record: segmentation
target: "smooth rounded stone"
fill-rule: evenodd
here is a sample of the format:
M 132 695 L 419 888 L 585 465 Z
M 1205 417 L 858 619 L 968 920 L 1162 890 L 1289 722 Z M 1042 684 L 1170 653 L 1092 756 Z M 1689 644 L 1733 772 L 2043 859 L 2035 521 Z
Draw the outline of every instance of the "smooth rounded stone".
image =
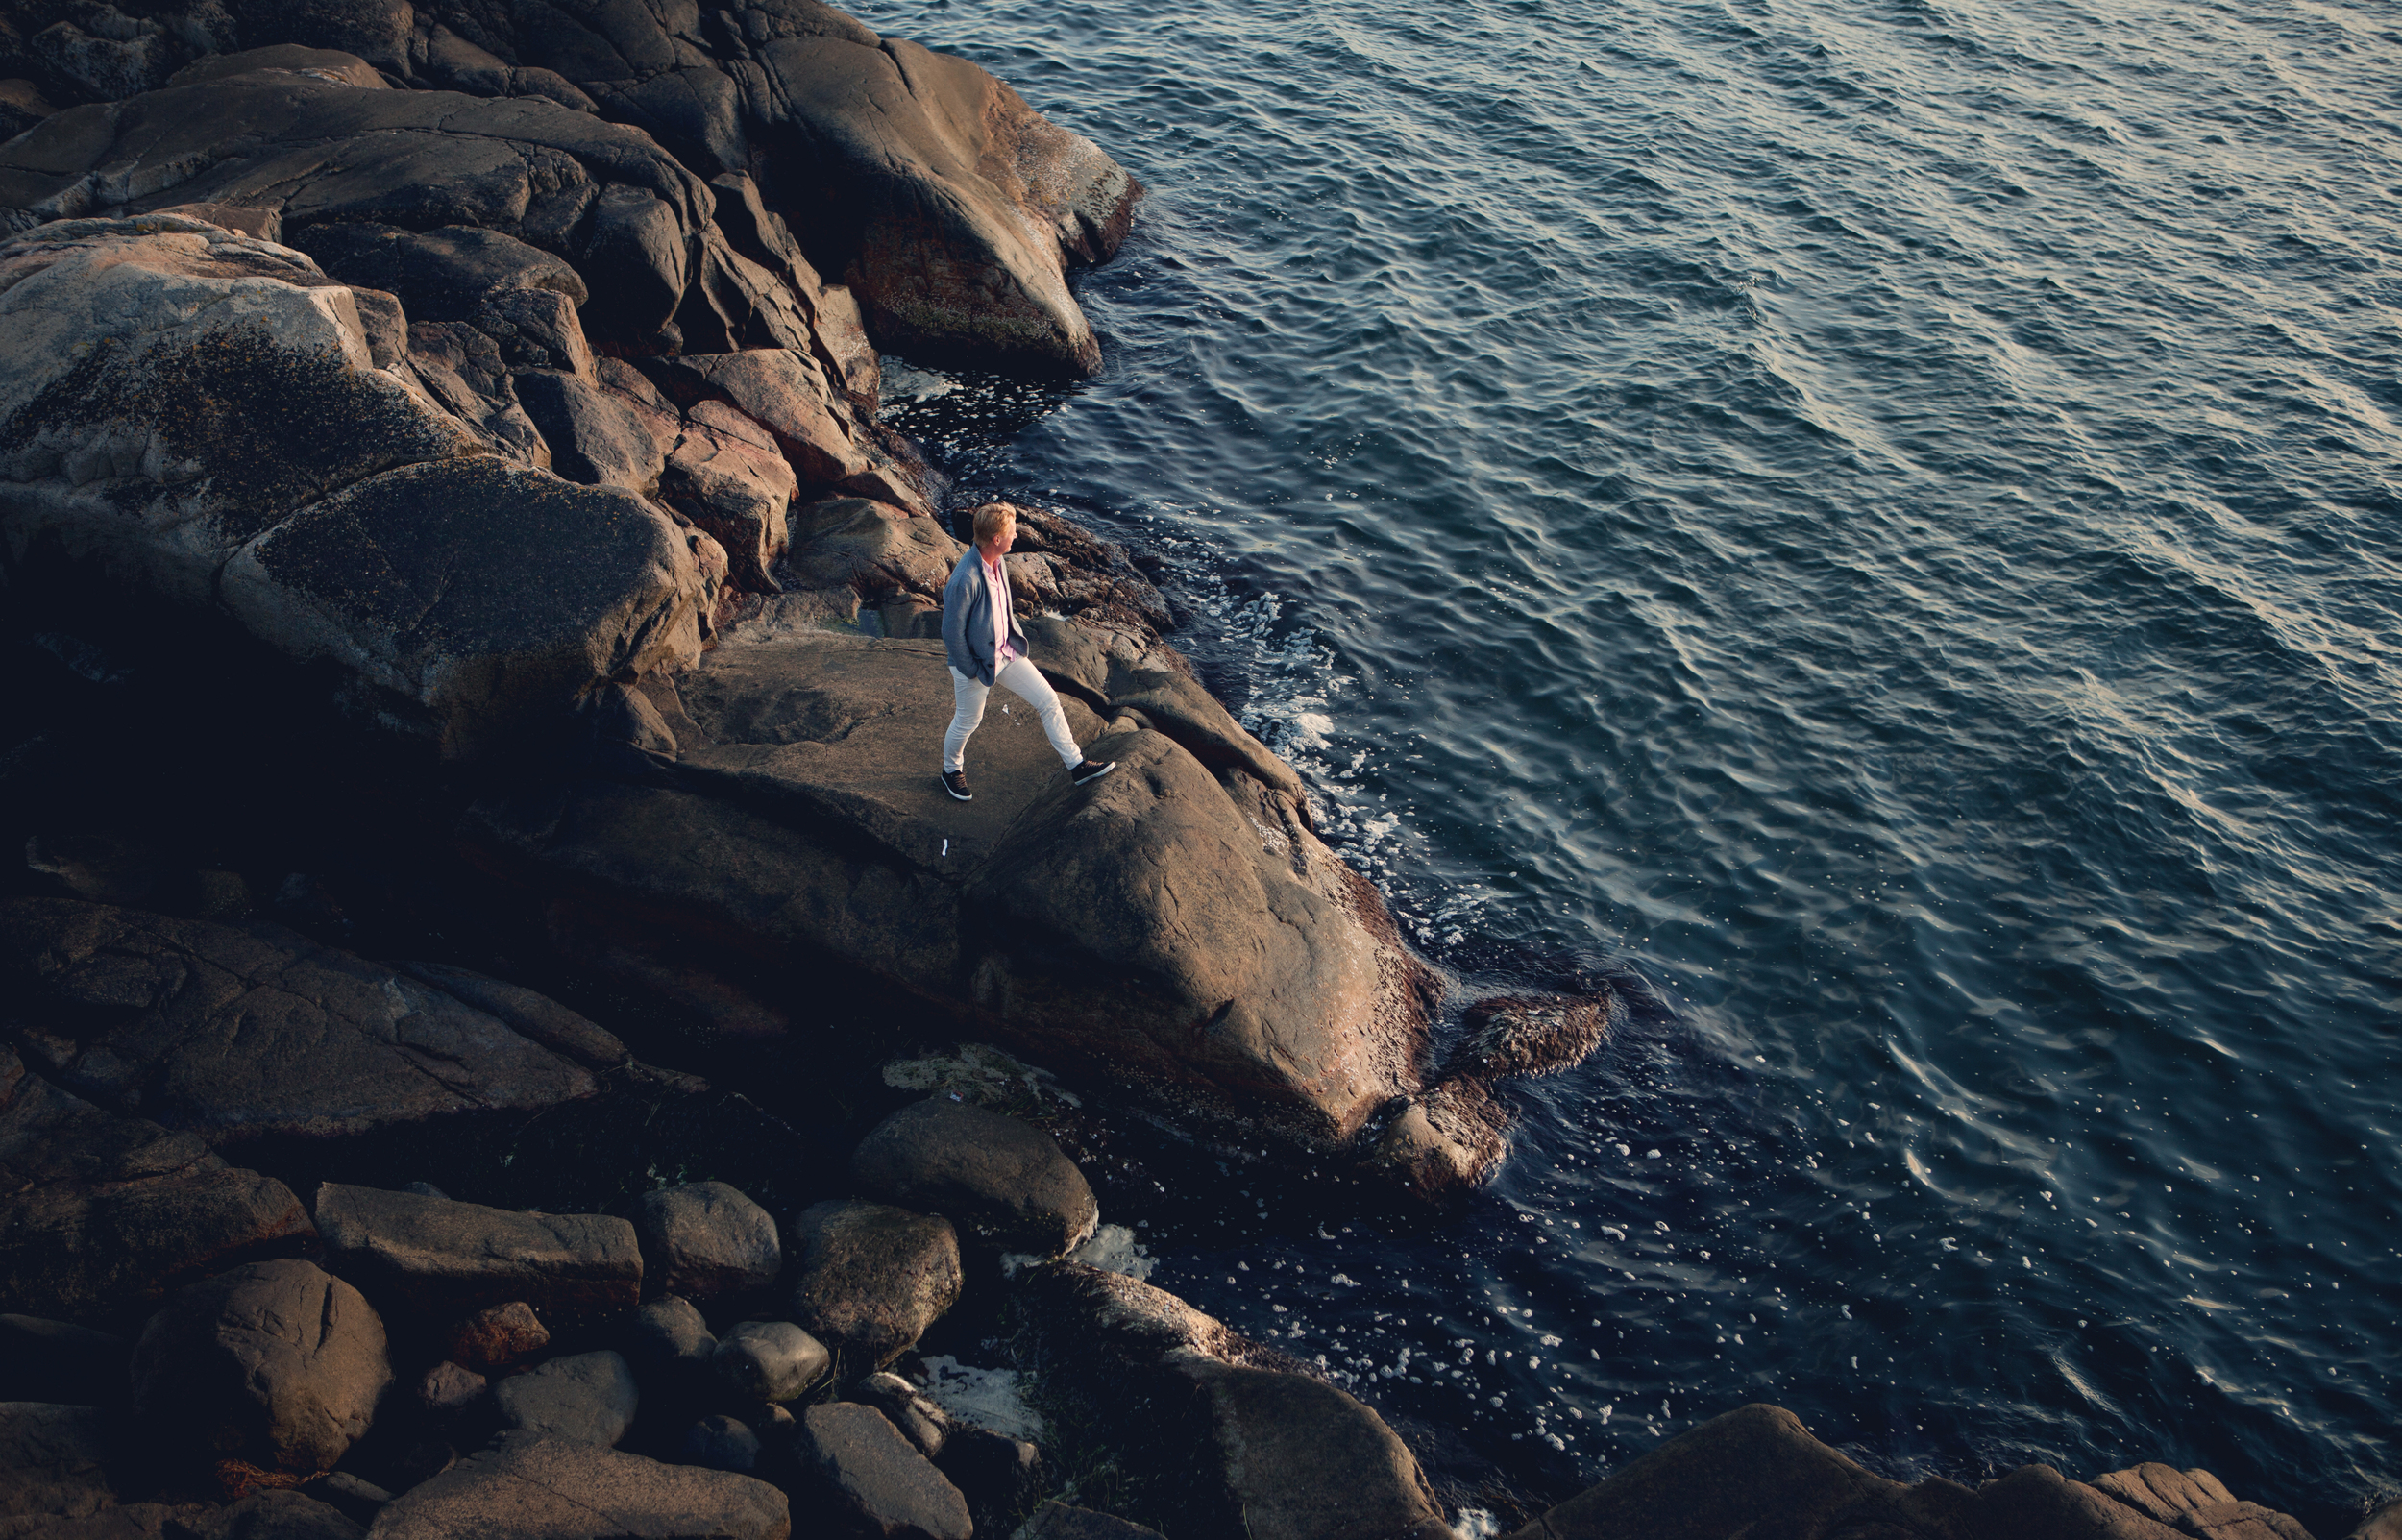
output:
M 274 1470 L 312 1473 L 331 1469 L 371 1425 L 379 1400 L 393 1379 L 383 1323 L 357 1289 L 303 1259 L 283 1259 L 249 1264 L 183 1290 L 146 1325 L 134 1354 L 132 1382 L 135 1410 L 154 1426 L 172 1426 L 184 1444 Z
M 870 1533 L 886 1537 L 922 1537 L 926 1540 L 970 1540 L 972 1524 L 968 1503 L 956 1486 L 874 1407 L 855 1403 L 833 1403 L 810 1406 L 802 1413 L 797 1450 L 802 1464 L 825 1481 L 836 1503 Z
M 314 1208 L 330 1269 L 382 1296 L 440 1319 L 519 1300 L 553 1322 L 608 1319 L 636 1307 L 642 1284 L 642 1259 L 631 1224 L 611 1215 L 535 1213 L 506 1210 L 409 1193 L 327 1183 L 319 1187 Z
M 1467 1035 L 1452 1055 L 1446 1072 L 1474 1074 L 1488 1078 L 1545 1076 L 1576 1066 L 1606 1040 L 1623 1009 L 1615 990 L 1605 989 L 1589 995 L 1528 994 L 1491 997 L 1472 1003 L 1463 1014 Z
M 711 1362 L 716 1379 L 730 1394 L 771 1404 L 792 1400 L 826 1372 L 831 1360 L 825 1345 L 793 1322 L 742 1322 L 720 1336 Z
M 120 1336 L 71 1324 L 19 1314 L 0 1314 L 0 1402 L 60 1403 L 91 1406 L 116 1405 L 126 1396 L 132 1344 Z
M 502 1532 L 512 1540 L 589 1540 L 598 1535 L 634 1540 L 785 1540 L 794 1532 L 788 1502 L 781 1490 L 748 1476 L 662 1462 L 614 1450 L 513 1431 L 503 1433 L 494 1448 L 465 1457 L 451 1469 L 403 1493 L 378 1517 L 375 1540 L 474 1540 Z
M 112 1414 L 96 1406 L 0 1401 L 0 1520 L 32 1513 L 82 1517 L 114 1505 L 120 1496 L 110 1468 L 120 1453 L 118 1421 Z
M 591 1445 L 613 1446 L 623 1438 L 638 1411 L 638 1385 L 624 1357 L 613 1351 L 604 1350 L 556 1358 L 528 1371 L 501 1381 L 492 1390 L 505 1428 Z
M 455 1324 L 447 1339 L 447 1353 L 452 1361 L 482 1373 L 508 1367 L 534 1356 L 550 1344 L 551 1335 L 530 1306 L 520 1300 L 489 1307 Z
M 723 1414 L 712 1414 L 699 1419 L 686 1432 L 682 1445 L 685 1461 L 718 1470 L 748 1472 L 757 1465 L 761 1452 L 761 1438 L 744 1422 Z
M 869 1195 L 902 1207 L 943 1214 L 969 1234 L 1010 1250 L 1048 1257 L 1062 1254 L 1088 1239 L 1098 1223 L 1098 1206 L 1087 1178 L 1048 1134 L 1029 1123 L 968 1103 L 938 1097 L 899 1110 L 871 1132 L 855 1150 L 850 1166 L 855 1183 Z
M 886 1370 L 867 1377 L 854 1387 L 853 1393 L 861 1403 L 873 1406 L 885 1414 L 921 1453 L 932 1458 L 939 1457 L 954 1423 L 947 1412 L 910 1381 Z
M 794 1229 L 803 1250 L 793 1304 L 795 1318 L 851 1360 L 881 1367 L 906 1350 L 957 1301 L 965 1281 L 955 1233 L 948 1220 L 878 1204 L 840 1202 L 815 1205 L 797 1217 Z
M 1124 1519 L 1069 1504 L 1054 1499 L 1045 1501 L 1015 1532 L 1010 1540 L 1164 1540 L 1158 1531 Z
M 429 1368 L 419 1381 L 417 1393 L 420 1406 L 428 1412 L 438 1417 L 453 1416 L 469 1407 L 483 1396 L 488 1387 L 487 1378 L 455 1362 L 446 1360 Z
M 648 1192 L 638 1202 L 633 1219 L 645 1259 L 646 1279 L 654 1286 L 702 1305 L 755 1294 L 772 1286 L 782 1271 L 782 1251 L 775 1221 L 764 1209 L 726 1183 L 706 1182 Z
M 708 1376 L 718 1343 L 699 1309 L 685 1299 L 672 1295 L 641 1307 L 625 1332 L 625 1351 L 643 1378 L 655 1378 L 690 1390 Z

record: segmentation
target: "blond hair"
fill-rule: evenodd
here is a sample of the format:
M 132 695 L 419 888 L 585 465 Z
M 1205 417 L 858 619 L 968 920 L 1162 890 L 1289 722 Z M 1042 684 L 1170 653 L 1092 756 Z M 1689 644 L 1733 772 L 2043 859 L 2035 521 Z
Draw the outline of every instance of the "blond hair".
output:
M 974 540 L 980 544 L 996 536 L 1006 524 L 1014 524 L 1017 510 L 1010 503 L 996 501 L 979 505 L 972 512 Z

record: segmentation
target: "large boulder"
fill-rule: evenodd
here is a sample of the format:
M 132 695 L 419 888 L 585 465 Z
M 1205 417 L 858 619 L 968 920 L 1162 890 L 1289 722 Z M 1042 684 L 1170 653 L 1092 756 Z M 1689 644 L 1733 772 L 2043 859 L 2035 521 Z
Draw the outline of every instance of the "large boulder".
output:
M 793 1303 L 795 1319 L 840 1353 L 854 1366 L 882 1366 L 906 1350 L 958 1300 L 964 1281 L 956 1234 L 949 1220 L 877 1204 L 836 1202 L 816 1205 L 797 1215 L 793 1228 L 801 1252 Z
M 699 729 L 667 786 L 577 785 L 481 802 L 469 815 L 468 838 L 488 863 L 600 929 L 609 909 L 636 905 L 692 956 L 728 944 L 746 958 L 783 957 L 803 976 L 828 959 L 969 1020 L 978 1032 L 1061 1069 L 1134 1089 L 1179 1116 L 1227 1121 L 1315 1151 L 1347 1150 L 1379 1108 L 1419 1089 L 1430 978 L 1405 948 L 1379 894 L 1319 842 L 1288 802 L 1239 770 L 1215 775 L 1165 735 L 1110 731 L 1079 698 L 1064 699 L 1070 727 L 1094 757 L 1116 759 L 1117 772 L 1085 788 L 1069 788 L 1030 713 L 991 710 L 970 749 L 971 803 L 950 801 L 929 769 L 953 702 L 939 643 L 821 637 L 723 648 L 682 682 L 682 703 Z M 1484 1162 L 1464 1158 L 1453 1168 L 1471 1178 Z
M 605 1350 L 552 1358 L 533 1369 L 500 1381 L 492 1390 L 504 1428 L 591 1445 L 613 1446 L 623 1439 L 639 1409 L 639 1387 L 625 1359 L 615 1352 Z
M 0 900 L 0 974 L 13 982 L 25 1019 L 17 1040 L 41 1068 L 85 1096 L 229 1143 L 274 1136 L 328 1137 L 496 1110 L 536 1110 L 594 1094 L 592 1073 L 440 989 L 288 933 L 272 941 L 233 927 L 63 899 Z
M 328 278 L 301 254 L 193 220 L 61 220 L 0 243 L 0 581 L 19 591 L 63 582 L 128 625 L 158 624 L 160 605 L 184 623 L 235 627 L 295 662 L 326 664 L 362 698 L 451 756 L 471 758 L 521 741 L 599 682 L 697 658 L 703 615 L 714 599 L 698 535 L 630 492 L 571 485 L 539 469 L 496 458 L 481 428 L 445 408 L 375 333 L 357 292 Z M 208 143 L 224 126 L 196 120 L 187 134 Z
M 1452 1534 L 1412 1454 L 1376 1412 L 1332 1384 L 1275 1365 L 1274 1357 L 1166 1292 L 1128 1278 L 1060 1261 L 1021 1274 L 1017 1317 L 1020 1354 L 1054 1392 L 1076 1398 L 1096 1426 L 1110 1428 L 1118 1457 L 1155 1481 L 1163 1502 L 1191 1515 L 1198 1528 L 1219 1528 L 1267 1540 L 1440 1540 Z
M 19 1310 L 72 1322 L 113 1321 L 147 1308 L 186 1283 L 244 1261 L 296 1252 L 314 1234 L 307 1213 L 282 1182 L 229 1165 L 193 1134 L 170 1132 L 147 1120 L 116 1117 L 28 1072 L 15 1052 L 0 1046 L 0 1278 L 8 1282 L 0 1300 Z
M 356 1289 L 303 1259 L 289 1259 L 244 1265 L 181 1292 L 144 1328 L 132 1367 L 135 1410 L 155 1427 L 220 1457 L 240 1459 L 264 1468 L 310 1474 L 331 1469 L 372 1424 L 378 1403 L 392 1379 L 384 1324 Z
M 775 1221 L 766 1210 L 733 1186 L 721 1182 L 706 1182 L 650 1191 L 637 1201 L 634 1222 L 645 1259 L 649 1286 L 702 1306 L 762 1292 L 775 1283 L 783 1267 L 781 1244 Z
M 800 1462 L 819 1479 L 834 1508 L 876 1540 L 968 1540 L 974 1529 L 967 1501 L 950 1480 L 876 1409 L 861 1404 L 837 1402 L 809 1407 L 801 1416 L 797 1453 Z
M 674 1465 L 602 1447 L 509 1431 L 493 1448 L 469 1455 L 441 1474 L 404 1492 L 380 1512 L 369 1532 L 374 1540 L 461 1540 L 496 1532 L 496 1515 L 505 1515 L 504 1531 L 515 1540 L 787 1540 L 793 1530 L 787 1500 L 775 1487 L 743 1475 Z
M 643 1260 L 632 1225 L 616 1216 L 523 1212 L 487 1208 L 444 1198 L 328 1183 L 320 1186 L 313 1205 L 329 1268 L 371 1294 L 436 1318 L 453 1318 L 497 1304 L 522 1300 L 546 1321 L 571 1324 L 615 1318 L 633 1309 L 641 1293 Z
M 943 1214 L 969 1234 L 1011 1251 L 1054 1258 L 1090 1238 L 1098 1222 L 1097 1203 L 1087 1179 L 1048 1135 L 1033 1125 L 970 1104 L 938 1097 L 900 1110 L 872 1131 L 852 1154 L 851 1173 L 861 1191 L 892 1204 Z

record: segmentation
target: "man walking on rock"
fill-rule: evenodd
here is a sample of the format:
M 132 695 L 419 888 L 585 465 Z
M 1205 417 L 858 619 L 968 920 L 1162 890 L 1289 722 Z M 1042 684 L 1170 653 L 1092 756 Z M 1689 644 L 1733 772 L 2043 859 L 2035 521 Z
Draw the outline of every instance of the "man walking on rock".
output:
M 1035 707 L 1050 743 L 1077 786 L 1108 774 L 1116 765 L 1087 760 L 1076 746 L 1056 693 L 1027 657 L 1027 640 L 1016 622 L 1003 558 L 1016 539 L 1016 509 L 1009 503 L 993 502 L 973 509 L 973 546 L 962 555 L 946 584 L 943 604 L 943 632 L 955 696 L 955 712 L 944 740 L 942 783 L 953 798 L 972 800 L 964 773 L 965 744 L 981 722 L 991 687 L 997 680 Z

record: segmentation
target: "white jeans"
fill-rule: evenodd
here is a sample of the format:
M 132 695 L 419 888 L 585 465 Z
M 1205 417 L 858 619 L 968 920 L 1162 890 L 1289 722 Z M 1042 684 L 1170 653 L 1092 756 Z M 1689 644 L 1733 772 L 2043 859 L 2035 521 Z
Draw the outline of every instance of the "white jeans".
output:
M 1069 770 L 1082 762 L 1083 755 L 1075 744 L 1057 695 L 1037 668 L 1023 657 L 1014 657 L 997 672 L 996 679 L 1036 708 L 1050 745 Z M 954 669 L 949 670 L 954 684 L 955 713 L 944 739 L 944 769 L 947 771 L 963 770 L 966 742 L 981 723 L 991 688 Z

